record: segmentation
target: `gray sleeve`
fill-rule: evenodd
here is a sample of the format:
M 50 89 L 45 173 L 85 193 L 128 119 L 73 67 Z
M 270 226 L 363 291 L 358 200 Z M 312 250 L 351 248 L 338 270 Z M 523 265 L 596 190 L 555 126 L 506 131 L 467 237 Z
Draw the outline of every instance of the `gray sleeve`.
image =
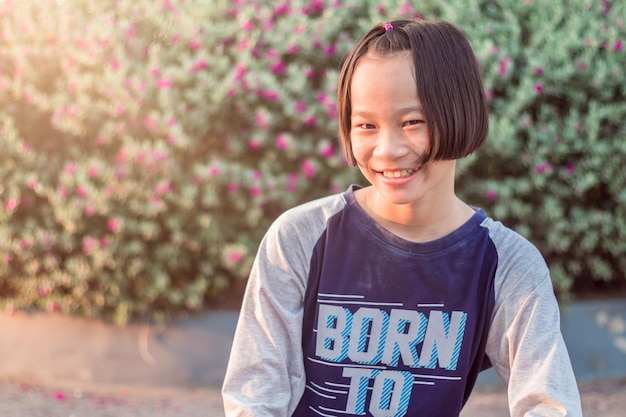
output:
M 226 417 L 253 416 L 291 416 L 304 392 L 305 381 L 302 346 L 302 329 L 303 303 L 312 251 L 325 226 L 326 219 L 339 204 L 339 198 L 328 197 L 291 210 L 285 213 L 271 226 L 260 245 L 249 279 L 244 297 L 222 390 Z
M 546 263 L 536 248 L 524 238 L 498 223 L 491 222 L 489 228 L 498 252 L 498 265 L 495 281 L 496 300 L 486 350 L 492 364 L 507 388 L 511 417 L 557 416 L 582 417 L 581 404 L 577 385 L 567 350 L 560 329 L 560 314 Z

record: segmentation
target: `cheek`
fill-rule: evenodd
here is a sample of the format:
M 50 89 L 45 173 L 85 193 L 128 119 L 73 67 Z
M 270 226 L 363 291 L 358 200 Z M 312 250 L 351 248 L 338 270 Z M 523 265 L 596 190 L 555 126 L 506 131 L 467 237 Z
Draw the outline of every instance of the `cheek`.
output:
M 363 158 L 367 153 L 368 152 L 368 148 L 365 142 L 362 140 L 351 138 L 351 146 L 353 155 L 355 159 L 359 160 Z

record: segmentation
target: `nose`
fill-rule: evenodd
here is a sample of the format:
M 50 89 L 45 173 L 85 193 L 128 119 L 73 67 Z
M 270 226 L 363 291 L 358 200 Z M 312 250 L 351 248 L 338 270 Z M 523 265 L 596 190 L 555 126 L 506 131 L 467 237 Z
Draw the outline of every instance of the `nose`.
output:
M 407 139 L 405 136 L 404 132 L 393 129 L 381 129 L 378 134 L 376 145 L 373 154 L 375 157 L 386 160 L 394 160 L 406 156 L 409 150 Z

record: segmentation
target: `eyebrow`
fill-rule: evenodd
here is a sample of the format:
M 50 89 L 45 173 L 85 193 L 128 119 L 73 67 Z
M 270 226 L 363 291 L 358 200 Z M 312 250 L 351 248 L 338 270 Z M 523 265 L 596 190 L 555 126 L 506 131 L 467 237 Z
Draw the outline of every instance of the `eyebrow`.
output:
M 420 106 L 411 106 L 409 107 L 401 108 L 396 111 L 397 114 L 402 114 L 402 115 L 414 112 L 417 112 L 423 114 L 423 108 Z M 374 113 L 366 110 L 352 109 L 351 115 L 354 116 L 370 117 L 374 115 Z

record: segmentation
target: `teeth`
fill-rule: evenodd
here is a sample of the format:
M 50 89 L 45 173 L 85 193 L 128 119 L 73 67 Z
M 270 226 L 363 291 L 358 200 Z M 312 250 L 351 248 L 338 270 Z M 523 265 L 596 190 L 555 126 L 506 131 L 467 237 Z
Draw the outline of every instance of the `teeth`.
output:
M 384 171 L 383 170 L 382 175 L 387 178 L 399 178 L 409 176 L 413 174 L 416 170 L 411 169 L 411 170 L 390 171 Z

